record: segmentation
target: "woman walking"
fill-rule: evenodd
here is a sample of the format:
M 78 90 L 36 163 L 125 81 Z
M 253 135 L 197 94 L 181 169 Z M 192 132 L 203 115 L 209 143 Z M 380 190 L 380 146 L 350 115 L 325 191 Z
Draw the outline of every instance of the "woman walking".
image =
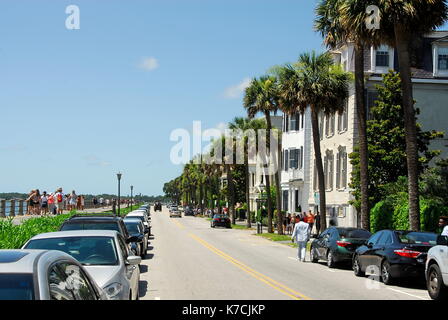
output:
M 69 211 L 74 210 L 76 210 L 77 198 L 77 194 L 76 196 L 75 190 L 73 190 L 70 195 L 69 198 L 69 205 L 68 209 Z
M 33 198 L 34 210 L 33 210 L 35 215 L 39 215 L 41 211 L 41 197 L 39 189 L 36 189 Z

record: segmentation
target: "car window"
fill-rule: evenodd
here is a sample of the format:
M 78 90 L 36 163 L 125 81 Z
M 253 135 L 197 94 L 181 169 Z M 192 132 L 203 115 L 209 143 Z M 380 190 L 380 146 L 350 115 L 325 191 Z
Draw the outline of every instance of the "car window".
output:
M 0 273 L 0 300 L 34 300 L 34 295 L 33 274 L 29 273 Z
M 327 234 L 328 236 L 329 230 L 330 229 L 327 229 L 325 230 L 320 234 L 318 238 L 322 238 L 326 236 Z
M 141 233 L 140 227 L 138 223 L 130 222 L 126 223 L 125 224 L 125 225 L 127 229 L 128 233 L 133 234 L 137 234 Z
M 398 236 L 400 242 L 402 243 L 411 244 L 415 244 L 436 245 L 437 243 L 437 236 L 435 233 L 413 232 L 403 232 L 397 231 L 396 233 Z
M 369 231 L 361 229 L 345 229 L 339 228 L 337 229 L 340 237 L 343 238 L 363 239 L 369 239 L 372 235 Z
M 25 247 L 27 249 L 33 249 L 56 250 L 62 251 L 70 255 L 84 265 L 118 265 L 118 260 L 117 251 L 115 247 L 113 237 L 95 237 L 85 236 L 83 237 L 65 237 L 30 240 Z
M 82 230 L 107 230 L 116 231 L 121 233 L 122 232 L 117 223 L 113 222 L 100 222 L 96 223 L 92 222 L 93 223 L 67 223 L 62 226 L 60 230 L 61 231 Z
M 373 236 L 369 238 L 368 243 L 374 245 L 376 245 L 383 234 L 383 232 L 379 232 L 373 235 Z
M 379 245 L 388 245 L 392 244 L 393 241 L 392 240 L 391 233 L 387 231 L 385 231 L 384 233 L 383 231 L 383 236 L 380 238 L 376 244 Z
M 119 235 L 118 236 L 118 240 L 121 251 L 122 257 L 123 257 L 123 261 L 126 261 L 129 255 L 129 252 L 128 247 L 125 242 L 123 238 Z
M 66 283 L 66 277 L 56 265 L 53 265 L 50 269 L 48 275 L 48 284 L 50 295 L 51 300 L 75 300 L 73 292 L 69 289 L 70 285 Z
M 60 263 L 58 266 L 62 272 L 66 275 L 66 282 L 69 286 L 76 300 L 97 300 L 97 297 L 92 285 L 82 269 L 75 264 L 65 263 Z

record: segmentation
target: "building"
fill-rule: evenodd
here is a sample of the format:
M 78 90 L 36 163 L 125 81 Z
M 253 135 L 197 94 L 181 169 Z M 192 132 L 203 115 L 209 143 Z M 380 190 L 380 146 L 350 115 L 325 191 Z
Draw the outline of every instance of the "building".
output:
M 348 203 L 353 199 L 348 184 L 350 180 L 352 168 L 348 156 L 352 151 L 357 142 L 357 124 L 354 85 L 350 90 L 344 113 L 326 117 L 321 114 L 319 127 L 321 138 L 321 147 L 326 189 L 327 219 L 333 219 L 339 226 L 359 226 L 360 222 L 356 209 Z M 412 54 L 414 99 L 416 100 L 416 108 L 420 109 L 418 120 L 424 130 L 434 130 L 448 132 L 448 76 L 448 31 L 435 31 L 414 40 Z M 394 48 L 383 45 L 377 48 L 372 47 L 365 50 L 365 72 L 368 77 L 366 84 L 366 98 L 367 108 L 370 109 L 377 97 L 375 85 L 379 84 L 382 80 L 381 76 L 391 69 L 398 71 L 398 58 Z M 332 52 L 335 62 L 341 64 L 345 70 L 354 72 L 354 48 L 352 43 L 347 43 Z M 318 211 L 319 197 L 313 147 L 310 142 L 311 186 L 308 199 L 310 207 L 313 211 Z M 448 141 L 447 136 L 433 142 L 430 148 L 442 150 L 442 157 L 448 157 Z

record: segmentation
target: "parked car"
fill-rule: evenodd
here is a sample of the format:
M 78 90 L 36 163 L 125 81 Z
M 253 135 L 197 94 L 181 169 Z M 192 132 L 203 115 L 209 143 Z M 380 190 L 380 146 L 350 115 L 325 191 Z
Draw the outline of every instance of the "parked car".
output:
M 448 237 L 444 236 L 437 236 L 437 245 L 433 247 L 428 251 L 426 263 L 426 271 L 425 273 L 428 292 L 431 298 L 435 300 L 444 300 L 448 298 Z
M 162 211 L 162 204 L 158 201 L 156 201 L 154 205 L 154 209 L 155 213 L 157 211 Z
M 46 233 L 38 235 L 32 238 L 24 245 L 23 249 L 34 249 L 57 250 L 67 253 L 80 262 L 91 276 L 104 291 L 108 298 L 112 300 L 130 300 L 139 298 L 139 287 L 140 271 L 138 265 L 141 261 L 141 257 L 130 255 L 129 250 L 122 235 L 116 231 L 102 230 L 83 230 L 81 231 L 69 231 Z
M 190 206 L 186 206 L 184 210 L 184 215 L 187 216 L 194 216 L 194 214 L 193 210 Z
M 181 218 L 182 216 L 181 212 L 179 212 L 181 211 L 177 209 L 177 206 L 175 210 L 174 208 L 170 213 L 169 217 L 171 218 L 172 217 L 177 217 Z
M 215 215 L 214 215 L 211 221 L 211 227 L 214 228 L 218 226 L 226 227 L 227 228 L 231 228 L 231 223 L 230 219 L 227 215 L 217 214 Z
M 97 284 L 92 277 L 81 264 L 70 255 L 60 251 L 48 250 L 0 250 L 0 300 L 107 300 L 106 294 Z
M 135 255 L 140 255 L 143 259 L 145 256 L 147 251 L 148 243 L 148 237 L 149 229 L 144 226 L 142 221 L 138 218 L 132 219 L 133 218 L 129 218 L 124 220 L 124 222 L 131 237 L 135 237 L 138 239 L 135 243 L 138 248 L 138 254 Z
M 367 230 L 354 228 L 330 227 L 323 232 L 311 243 L 310 252 L 310 260 L 315 263 L 319 260 L 325 260 L 329 268 L 335 267 L 337 263 L 348 262 L 352 262 L 354 253 L 357 248 L 365 243 L 365 241 L 371 237 L 371 233 Z
M 366 272 L 373 273 L 378 276 L 383 283 L 387 285 L 392 284 L 397 278 L 419 277 L 424 278 L 425 272 L 425 264 L 428 250 L 435 245 L 437 236 L 436 233 L 422 232 L 383 230 L 374 234 L 367 240 L 366 244 L 359 247 L 356 251 L 353 260 L 353 269 L 356 276 L 363 276 Z
M 134 218 L 140 219 L 146 228 L 148 228 L 149 235 L 151 235 L 151 226 L 147 216 L 144 212 L 135 211 L 128 213 L 124 218 L 124 220 L 129 219 L 136 219 Z
M 77 214 L 66 220 L 60 227 L 59 231 L 89 230 L 114 230 L 118 232 L 126 239 L 130 238 L 122 218 L 112 214 Z

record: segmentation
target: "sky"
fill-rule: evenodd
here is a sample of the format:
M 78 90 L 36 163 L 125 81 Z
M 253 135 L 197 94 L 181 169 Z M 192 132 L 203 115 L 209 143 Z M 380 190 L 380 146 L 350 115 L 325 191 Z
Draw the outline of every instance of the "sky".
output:
M 296 61 L 300 53 L 313 50 L 324 51 L 320 35 L 313 30 L 315 0 L 131 0 L 1 0 L 0 8 L 0 192 L 27 192 L 35 188 L 52 191 L 61 186 L 68 192 L 74 189 L 80 194 L 117 193 L 116 172 L 122 171 L 122 194 L 126 195 L 133 184 L 135 194 L 162 195 L 163 184 L 181 174 L 182 166 L 173 164 L 169 153 L 176 143 L 170 140 L 170 133 L 179 128 L 192 131 L 193 121 L 201 121 L 202 129 L 222 128 L 235 117 L 246 115 L 242 105 L 243 90 L 252 78 L 263 75 L 274 65 Z M 70 15 L 65 9 L 70 5 L 76 5 L 80 11 L 79 29 L 67 30 L 66 21 Z

